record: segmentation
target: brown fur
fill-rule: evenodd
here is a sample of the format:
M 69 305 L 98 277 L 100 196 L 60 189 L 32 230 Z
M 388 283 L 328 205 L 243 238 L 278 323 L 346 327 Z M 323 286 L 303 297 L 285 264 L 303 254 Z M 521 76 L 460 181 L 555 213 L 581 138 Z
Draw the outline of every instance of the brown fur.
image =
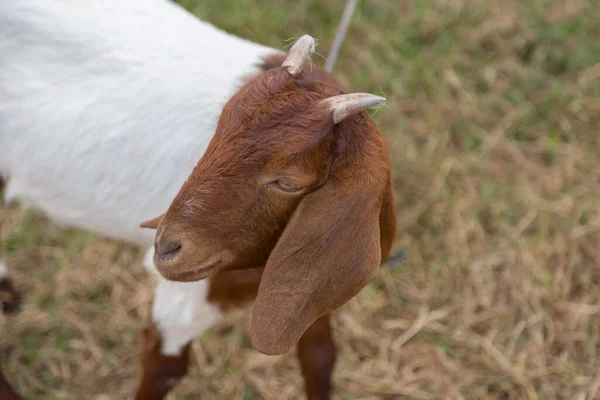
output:
M 181 248 L 154 259 L 161 275 L 171 280 L 190 281 L 211 277 L 208 300 L 219 305 L 224 310 L 256 298 L 252 319 L 251 338 L 254 348 L 266 354 L 282 354 L 296 344 L 309 399 L 329 399 L 331 390 L 330 378 L 335 361 L 335 352 L 328 315 L 350 300 L 366 285 L 389 254 L 395 232 L 395 212 L 386 142 L 367 112 L 362 112 L 334 125 L 331 111 L 319 101 L 347 91 L 321 68 L 307 66 L 298 77 L 293 78 L 280 66 L 284 56 L 267 57 L 263 66 L 265 72 L 249 81 L 225 105 L 213 140 L 165 214 L 144 226 L 157 228 L 157 249 Z M 283 181 L 285 189 L 302 189 L 294 194 L 277 188 L 275 180 Z
M 7 380 L 3 374 L 1 370 L 0 371 L 0 400 L 21 400 L 22 398 L 16 393 Z
M 224 271 L 217 274 L 210 278 L 210 286 L 207 300 L 211 303 L 219 305 L 220 310 L 224 312 L 236 307 L 240 307 L 254 300 L 258 291 L 263 269 L 255 269 Z
M 21 295 L 15 288 L 10 278 L 4 278 L 0 280 L 0 302 L 2 305 L 2 310 L 4 314 L 11 314 L 17 311 L 21 304 L 22 300 Z
M 335 87 L 339 89 L 343 92 L 347 92 L 346 90 L 332 75 L 321 68 L 308 63 L 306 63 L 304 67 L 303 72 L 306 76 L 317 81 L 323 82 L 332 87 Z M 284 54 L 274 54 L 266 57 L 261 64 L 260 67 L 263 72 L 281 67 L 281 66 L 287 56 Z
M 137 393 L 134 400 L 162 400 L 167 394 L 187 373 L 189 361 L 189 355 L 191 343 L 186 344 L 179 356 L 166 356 L 161 354 L 161 334 L 152 322 L 142 333 L 140 350 L 141 348 L 141 353 L 142 375 Z
M 320 400 L 331 398 L 332 386 L 331 378 L 333 371 L 336 358 L 336 350 L 332 335 L 332 330 L 330 324 L 330 314 L 318 318 L 302 336 L 298 343 L 297 352 L 305 382 L 305 389 L 308 400 Z

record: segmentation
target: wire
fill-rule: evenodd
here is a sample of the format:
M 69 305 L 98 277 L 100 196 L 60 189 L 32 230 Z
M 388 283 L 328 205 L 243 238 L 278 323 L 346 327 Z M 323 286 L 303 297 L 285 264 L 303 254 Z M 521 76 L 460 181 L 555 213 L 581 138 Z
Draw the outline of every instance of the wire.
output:
M 335 64 L 339 50 L 346 35 L 349 24 L 358 0 L 347 0 L 344 12 L 337 31 L 331 48 L 328 55 L 325 66 L 325 70 L 331 73 Z

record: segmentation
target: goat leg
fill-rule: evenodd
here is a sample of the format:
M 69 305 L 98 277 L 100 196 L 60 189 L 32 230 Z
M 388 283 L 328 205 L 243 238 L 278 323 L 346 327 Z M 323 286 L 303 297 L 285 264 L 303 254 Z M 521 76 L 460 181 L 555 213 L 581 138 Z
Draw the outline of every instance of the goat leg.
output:
M 16 312 L 19 308 L 21 304 L 22 299 L 20 294 L 15 288 L 10 278 L 6 276 L 0 276 L 0 303 L 2 303 L 2 310 L 4 314 L 10 314 Z M 0 268 L 1 271 L 1 265 Z
M 161 354 L 162 340 L 160 331 L 157 329 L 154 323 L 150 323 L 144 330 L 141 337 L 141 357 L 142 377 L 136 393 L 135 400 L 160 400 L 164 399 L 170 390 L 177 385 L 182 378 L 187 374 L 189 361 L 189 357 L 191 342 L 190 342 L 182 348 L 180 355 L 174 356 Z
M 330 400 L 332 391 L 332 384 L 331 379 L 336 359 L 336 351 L 330 324 L 330 313 L 319 318 L 308 328 L 299 341 L 297 347 L 297 351 L 305 383 L 306 396 L 308 400 Z
M 0 371 L 0 400 L 22 400 L 22 398 L 16 393 L 7 380 L 3 374 L 1 370 Z

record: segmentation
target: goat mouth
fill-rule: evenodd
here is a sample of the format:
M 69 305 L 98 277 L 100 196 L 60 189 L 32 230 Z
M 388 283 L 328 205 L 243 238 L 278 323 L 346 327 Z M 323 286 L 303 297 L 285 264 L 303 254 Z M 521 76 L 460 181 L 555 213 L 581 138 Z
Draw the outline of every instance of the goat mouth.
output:
M 203 266 L 199 268 L 188 271 L 180 272 L 174 272 L 168 269 L 164 270 L 162 269 L 158 269 L 161 275 L 166 279 L 170 281 L 183 282 L 188 282 L 199 281 L 208 277 L 223 269 L 225 265 L 222 260 L 218 260 L 214 262 Z

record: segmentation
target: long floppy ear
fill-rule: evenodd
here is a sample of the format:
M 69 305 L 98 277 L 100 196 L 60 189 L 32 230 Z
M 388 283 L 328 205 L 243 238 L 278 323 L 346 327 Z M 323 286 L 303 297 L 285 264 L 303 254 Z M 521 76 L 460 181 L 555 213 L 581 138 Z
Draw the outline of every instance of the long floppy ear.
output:
M 381 208 L 381 196 L 376 188 L 367 188 L 363 182 L 342 181 L 336 179 L 327 183 L 319 190 L 306 196 L 300 203 L 270 256 L 263 273 L 252 316 L 251 327 L 251 340 L 254 348 L 265 354 L 274 355 L 286 353 L 295 345 L 305 331 L 317 318 L 342 306 L 358 293 L 374 276 L 381 261 L 379 216 Z
M 308 327 L 318 318 L 342 306 L 358 293 L 374 276 L 381 262 L 380 215 L 388 170 L 370 171 L 353 164 L 334 174 L 323 187 L 305 197 L 298 206 L 272 252 L 264 269 L 251 320 L 251 340 L 254 348 L 262 353 L 273 355 L 285 353 L 296 344 Z M 356 93 L 330 97 L 318 105 L 330 109 L 333 125 L 374 105 L 386 103 L 384 98 L 364 93 Z
M 165 214 L 163 214 L 147 221 L 141 223 L 139 227 L 144 228 L 157 229 L 158 226 L 160 222 L 164 215 Z

